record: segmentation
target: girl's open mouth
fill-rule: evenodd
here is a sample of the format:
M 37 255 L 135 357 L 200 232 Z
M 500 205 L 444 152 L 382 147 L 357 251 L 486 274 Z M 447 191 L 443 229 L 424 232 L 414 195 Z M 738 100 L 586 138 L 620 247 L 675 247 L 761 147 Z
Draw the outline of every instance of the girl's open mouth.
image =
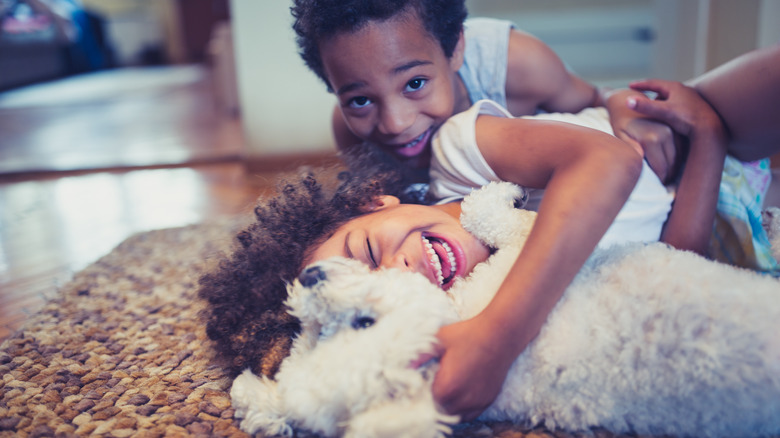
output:
M 463 257 L 460 248 L 439 237 L 426 234 L 422 234 L 423 245 L 437 285 L 445 290 L 449 288 L 458 274 L 460 267 L 465 265 L 462 261 Z

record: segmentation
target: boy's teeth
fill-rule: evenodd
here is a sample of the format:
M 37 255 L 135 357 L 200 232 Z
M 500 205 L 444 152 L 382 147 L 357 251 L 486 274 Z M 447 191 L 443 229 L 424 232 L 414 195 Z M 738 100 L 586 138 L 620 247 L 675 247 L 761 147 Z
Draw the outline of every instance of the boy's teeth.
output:
M 404 148 L 408 148 L 413 146 L 416 144 L 424 137 L 425 133 L 423 133 L 415 139 L 408 143 L 403 146 Z
M 444 278 L 440 259 L 431 242 L 426 237 L 422 237 L 423 241 L 431 263 L 436 273 L 437 281 L 440 286 L 444 284 Z M 446 251 L 450 267 L 450 276 L 457 270 L 457 263 L 453 252 L 449 244 L 443 241 L 438 241 Z

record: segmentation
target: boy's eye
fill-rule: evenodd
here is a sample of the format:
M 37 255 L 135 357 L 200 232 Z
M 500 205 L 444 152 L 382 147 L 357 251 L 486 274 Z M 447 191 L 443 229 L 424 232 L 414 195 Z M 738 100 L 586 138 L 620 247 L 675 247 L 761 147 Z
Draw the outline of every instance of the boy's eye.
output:
M 405 91 L 414 91 L 418 90 L 424 86 L 427 81 L 426 79 L 418 78 L 417 78 L 408 82 L 406 88 L 408 89 Z
M 370 99 L 364 96 L 359 96 L 353 98 L 349 100 L 348 105 L 353 108 L 361 108 L 366 106 L 371 103 Z

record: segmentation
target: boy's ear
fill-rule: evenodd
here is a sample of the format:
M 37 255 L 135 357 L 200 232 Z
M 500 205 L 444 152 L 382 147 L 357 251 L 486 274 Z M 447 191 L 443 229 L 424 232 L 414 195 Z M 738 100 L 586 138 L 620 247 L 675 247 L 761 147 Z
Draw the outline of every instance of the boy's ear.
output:
M 395 206 L 400 204 L 400 199 L 395 196 L 389 195 L 382 195 L 369 203 L 361 207 L 360 210 L 366 213 L 377 211 L 388 207 Z
M 453 71 L 457 72 L 463 64 L 465 47 L 465 39 L 463 30 L 461 30 L 458 41 L 450 58 L 450 64 Z

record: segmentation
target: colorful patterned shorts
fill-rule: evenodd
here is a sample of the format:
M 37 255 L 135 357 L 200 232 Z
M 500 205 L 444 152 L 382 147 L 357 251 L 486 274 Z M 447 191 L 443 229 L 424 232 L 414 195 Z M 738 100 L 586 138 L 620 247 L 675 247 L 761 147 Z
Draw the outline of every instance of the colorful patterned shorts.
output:
M 742 162 L 728 155 L 725 162 L 712 238 L 710 245 L 710 256 L 716 260 L 735 265 L 769 273 L 773 275 L 780 275 L 780 267 L 777 261 L 772 257 L 769 239 L 762 225 L 762 211 L 765 196 L 771 182 L 771 172 L 768 159 L 751 162 Z

